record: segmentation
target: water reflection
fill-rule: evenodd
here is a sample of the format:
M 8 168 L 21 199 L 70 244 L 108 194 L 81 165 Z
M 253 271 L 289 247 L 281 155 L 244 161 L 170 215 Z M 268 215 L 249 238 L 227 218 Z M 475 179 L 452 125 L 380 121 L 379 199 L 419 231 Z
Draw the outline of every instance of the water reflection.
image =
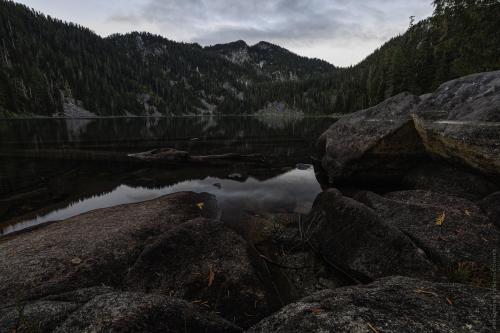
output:
M 313 170 L 293 170 L 296 163 L 311 163 L 310 155 L 316 140 L 336 119 L 329 117 L 288 117 L 284 119 L 276 117 L 232 116 L 205 116 L 201 117 L 76 119 L 24 119 L 0 120 L 0 230 L 6 233 L 48 221 L 64 219 L 93 209 L 146 200 L 178 191 L 208 192 L 215 194 L 223 210 L 256 211 L 305 211 L 320 189 L 315 179 Z M 159 166 L 128 164 L 118 157 L 160 147 L 170 147 L 189 151 L 193 154 L 260 153 L 270 162 L 265 166 L 248 165 L 240 162 L 222 168 L 203 166 Z M 240 179 L 228 179 L 235 173 L 243 175 Z
M 16 119 L 0 121 L 0 150 L 25 148 L 34 149 L 60 148 L 64 147 L 79 148 L 109 148 L 147 147 L 180 143 L 186 144 L 195 139 L 202 141 L 237 142 L 244 138 L 245 143 L 290 139 L 297 140 L 315 140 L 318 134 L 325 130 L 336 120 L 330 117 L 314 117 L 294 118 L 239 116 L 205 116 L 197 117 L 143 118 L 70 119 Z
M 321 189 L 316 180 L 313 168 L 301 166 L 300 169 L 293 169 L 277 176 L 263 181 L 250 176 L 243 182 L 235 180 L 213 177 L 206 177 L 202 179 L 187 180 L 179 182 L 173 185 L 155 188 L 122 184 L 108 192 L 70 204 L 63 208 L 35 218 L 7 225 L 0 230 L 0 234 L 6 234 L 47 222 L 65 219 L 91 210 L 123 204 L 139 202 L 156 198 L 168 194 L 183 191 L 206 192 L 216 195 L 218 202 L 223 214 L 234 211 L 254 213 L 275 212 L 287 212 L 306 213 L 311 207 L 314 199 Z

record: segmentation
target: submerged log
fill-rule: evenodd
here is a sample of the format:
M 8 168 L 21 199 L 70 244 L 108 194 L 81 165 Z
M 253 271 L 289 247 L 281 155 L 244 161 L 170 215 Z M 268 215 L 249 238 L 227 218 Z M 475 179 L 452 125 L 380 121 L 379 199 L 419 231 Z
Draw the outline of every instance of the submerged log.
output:
M 129 154 L 128 156 L 142 161 L 156 163 L 165 164 L 194 163 L 216 165 L 227 165 L 238 161 L 243 162 L 247 162 L 259 164 L 265 164 L 266 162 L 262 154 L 241 154 L 233 153 L 210 155 L 192 155 L 186 151 L 177 150 L 172 148 L 161 148 L 136 154 Z

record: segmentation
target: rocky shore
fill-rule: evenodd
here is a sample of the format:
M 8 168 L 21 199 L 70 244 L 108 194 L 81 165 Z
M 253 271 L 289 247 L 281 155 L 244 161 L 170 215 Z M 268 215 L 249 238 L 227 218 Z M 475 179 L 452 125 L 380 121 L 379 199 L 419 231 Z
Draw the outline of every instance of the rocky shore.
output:
M 273 214 L 262 216 L 243 214 L 238 224 L 222 221 L 216 197 L 205 193 L 181 192 L 145 202 L 102 209 L 0 238 L 0 332 L 372 332 L 498 332 L 498 250 L 500 232 L 500 71 L 473 75 L 443 84 L 435 93 L 423 96 L 398 95 L 370 109 L 363 110 L 339 120 L 319 138 L 317 175 L 324 189 L 307 215 Z

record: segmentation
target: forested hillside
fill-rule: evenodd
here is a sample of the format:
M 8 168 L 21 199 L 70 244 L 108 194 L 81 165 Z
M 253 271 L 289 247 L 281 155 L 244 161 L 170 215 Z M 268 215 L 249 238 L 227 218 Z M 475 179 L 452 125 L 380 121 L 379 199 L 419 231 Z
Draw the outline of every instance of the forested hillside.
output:
M 496 0 L 437 0 L 435 14 L 430 18 L 411 26 L 405 34 L 392 39 L 359 64 L 349 68 L 337 68 L 323 61 L 301 57 L 273 44 L 262 42 L 250 47 L 241 41 L 204 48 L 197 44 L 180 43 L 146 33 L 134 33 L 103 38 L 86 28 L 52 18 L 10 1 L 0 0 L 0 116 L 37 115 L 47 116 L 58 115 L 74 116 L 83 115 L 154 115 L 220 113 L 254 113 L 272 102 L 283 102 L 290 107 L 309 113 L 346 113 L 376 104 L 386 98 L 403 91 L 420 94 L 434 90 L 439 84 L 450 79 L 477 72 L 500 69 L 500 3 Z
M 0 114 L 7 115 L 33 114 L 47 116 L 58 114 L 85 114 L 84 109 L 98 115 L 139 115 L 221 113 L 233 113 L 250 112 L 241 106 L 248 86 L 266 82 L 274 82 L 300 78 L 311 67 L 320 65 L 318 72 L 333 71 L 334 67 L 324 62 L 301 57 L 270 44 L 261 43 L 253 49 L 261 66 L 258 71 L 251 63 L 237 63 L 218 53 L 215 48 L 204 49 L 199 45 L 174 42 L 164 38 L 146 33 L 133 33 L 102 38 L 86 28 L 52 18 L 10 1 L 0 1 Z M 277 58 L 275 50 L 280 50 Z
M 353 67 L 340 69 L 326 79 L 321 78 L 298 82 L 289 82 L 276 89 L 266 86 L 255 86 L 252 94 L 262 101 L 279 98 L 304 110 L 312 112 L 339 113 L 347 113 L 375 105 L 389 97 L 405 91 L 420 94 L 434 91 L 440 84 L 452 79 L 474 73 L 500 69 L 500 0 L 435 0 L 436 9 L 433 16 L 410 27 L 406 33 L 389 41 L 359 64 Z

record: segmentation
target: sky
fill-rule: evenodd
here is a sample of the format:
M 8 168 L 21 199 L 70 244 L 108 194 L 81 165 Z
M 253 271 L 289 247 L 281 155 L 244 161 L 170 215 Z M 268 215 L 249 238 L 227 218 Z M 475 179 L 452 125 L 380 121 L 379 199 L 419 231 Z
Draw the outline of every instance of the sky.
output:
M 107 36 L 113 33 L 126 33 L 132 31 L 148 31 L 176 41 L 197 42 L 204 46 L 240 40 L 244 40 L 251 45 L 263 40 L 279 45 L 301 55 L 325 60 L 337 66 L 348 66 L 358 63 L 392 37 L 405 32 L 409 25 L 409 17 L 414 15 L 417 21 L 430 16 L 433 10 L 430 0 L 232 0 L 43 0 L 17 0 L 45 14 L 85 26 L 102 36 Z

